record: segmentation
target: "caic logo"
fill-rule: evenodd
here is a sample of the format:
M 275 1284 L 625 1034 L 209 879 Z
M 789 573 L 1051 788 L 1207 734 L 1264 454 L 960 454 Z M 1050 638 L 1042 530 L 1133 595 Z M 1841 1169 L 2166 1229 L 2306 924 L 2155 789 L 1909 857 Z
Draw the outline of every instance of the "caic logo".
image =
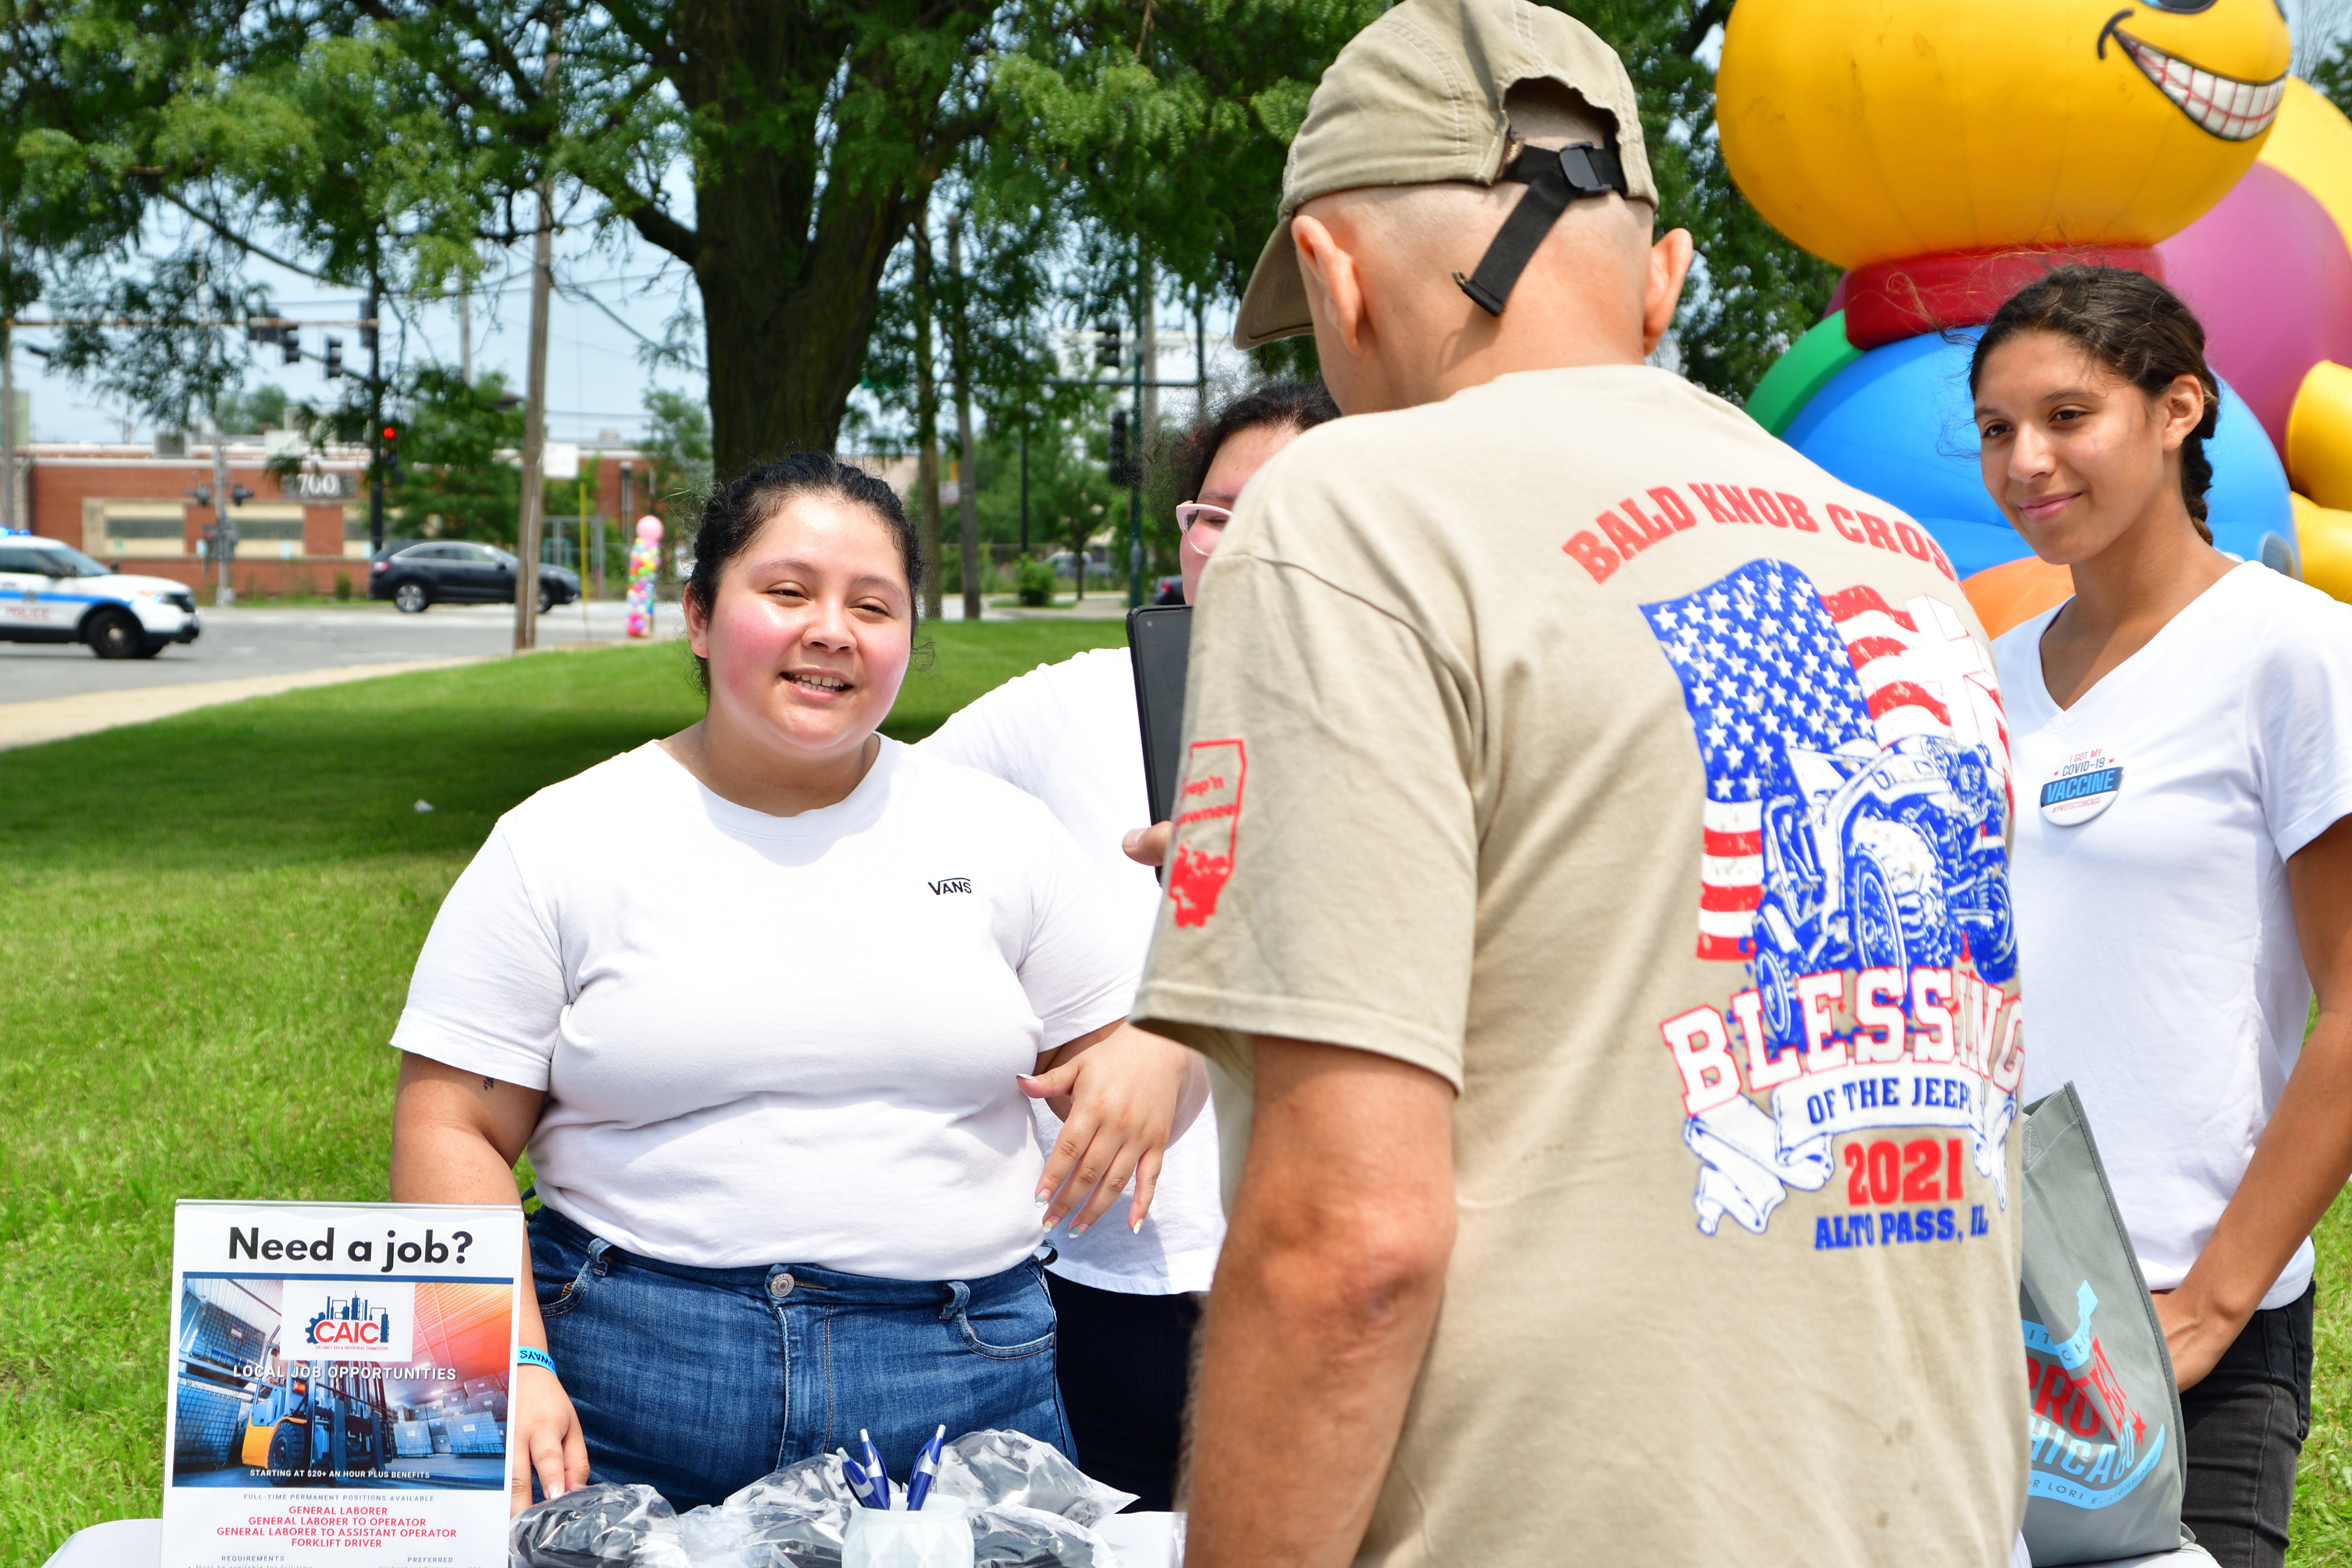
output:
M 404 1362 L 412 1358 L 416 1286 L 411 1281 L 376 1280 L 361 1289 L 355 1281 L 289 1279 L 284 1284 L 279 1353 L 289 1360 Z
M 330 1298 L 327 1308 L 311 1318 L 300 1336 L 305 1347 L 346 1346 L 379 1347 L 389 1342 L 392 1329 L 390 1313 L 355 1294 L 347 1298 Z

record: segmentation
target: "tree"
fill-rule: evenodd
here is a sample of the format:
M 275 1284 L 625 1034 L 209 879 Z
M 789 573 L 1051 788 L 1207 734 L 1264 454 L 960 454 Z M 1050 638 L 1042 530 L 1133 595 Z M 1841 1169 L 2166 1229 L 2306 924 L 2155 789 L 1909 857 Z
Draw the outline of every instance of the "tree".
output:
M 428 519 L 438 517 L 440 535 L 513 544 L 517 539 L 521 475 L 510 455 L 522 437 L 522 412 L 499 374 L 485 374 L 468 386 L 456 367 L 436 365 L 416 372 L 399 398 L 403 477 L 387 496 L 400 532 L 412 537 L 425 534 Z
M 653 463 L 646 477 L 647 504 L 673 520 L 688 520 L 698 513 L 713 481 L 714 464 L 709 412 L 704 403 L 680 393 L 658 389 L 647 392 L 643 402 L 648 415 L 647 434 L 643 445 Z

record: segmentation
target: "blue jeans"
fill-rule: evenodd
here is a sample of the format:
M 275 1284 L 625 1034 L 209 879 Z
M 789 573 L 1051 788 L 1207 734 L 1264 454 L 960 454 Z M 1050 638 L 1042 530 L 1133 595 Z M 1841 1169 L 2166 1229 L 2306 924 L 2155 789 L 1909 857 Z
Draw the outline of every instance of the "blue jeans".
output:
M 683 1267 L 626 1254 L 544 1206 L 529 1218 L 534 1283 L 552 1360 L 581 1419 L 594 1481 L 651 1484 L 680 1510 L 717 1500 L 782 1466 L 845 1446 L 855 1452 L 860 1428 L 868 1428 L 894 1478 L 905 1481 L 921 1446 L 944 1423 L 950 1438 L 983 1427 L 1022 1431 L 1076 1458 L 1057 1384 L 1055 1311 L 1035 1260 L 974 1281 L 910 1282 L 882 1279 L 790 1264 L 714 1269 Z

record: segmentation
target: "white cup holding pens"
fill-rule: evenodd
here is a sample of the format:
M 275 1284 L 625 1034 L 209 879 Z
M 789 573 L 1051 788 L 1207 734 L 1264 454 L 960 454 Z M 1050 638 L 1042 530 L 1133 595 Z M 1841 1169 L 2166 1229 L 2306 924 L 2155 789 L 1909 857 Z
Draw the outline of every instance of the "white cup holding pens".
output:
M 843 1568 L 973 1568 L 974 1540 L 964 1500 L 933 1493 L 919 1510 L 856 1508 L 850 1510 L 843 1553 Z

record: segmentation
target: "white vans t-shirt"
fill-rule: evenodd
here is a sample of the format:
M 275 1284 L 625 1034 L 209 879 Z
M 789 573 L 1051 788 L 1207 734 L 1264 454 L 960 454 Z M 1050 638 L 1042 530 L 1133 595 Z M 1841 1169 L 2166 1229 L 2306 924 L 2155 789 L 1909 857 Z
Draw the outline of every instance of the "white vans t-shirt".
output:
M 886 739 L 866 779 L 836 805 L 779 818 L 725 802 L 653 742 L 544 790 L 506 815 L 445 901 L 419 958 L 394 1047 L 550 1094 L 529 1148 L 545 1203 L 625 1251 L 694 1267 L 794 1263 L 893 1279 L 977 1279 L 1013 1267 L 1041 1241 L 1032 1192 L 1044 1166 L 1028 1101 L 1015 1083 L 1043 1052 L 1125 1016 L 1141 955 L 1068 834 L 1027 795 Z
M 2352 809 L 2352 608 L 2258 564 L 2234 569 L 2063 712 L 2044 685 L 2039 643 L 2056 609 L 2009 631 L 1994 647 L 2007 703 L 2017 796 L 2011 884 L 2018 911 L 2021 985 L 2032 1008 L 2024 1086 L 2028 1101 L 2074 1082 L 2150 1289 L 2179 1286 L 2235 1191 L 2301 1049 L 2311 995 L 2292 913 L 2284 862 Z M 2269 1309 L 2295 1300 L 2311 1281 L 2314 1252 L 2306 1238 L 2260 1305 Z
M 1014 679 L 959 711 L 918 750 L 993 775 L 1039 798 L 1069 830 L 1118 898 L 1122 933 L 1139 969 L 1163 890 L 1151 870 L 1127 858 L 1120 846 L 1124 833 L 1146 825 L 1148 803 L 1131 661 L 1125 648 L 1087 651 Z M 1052 1271 L 1085 1285 L 1130 1294 L 1170 1294 L 1209 1289 L 1224 1228 L 1219 1189 L 1219 1155 L 1213 1111 L 1208 1108 L 1167 1151 L 1151 1209 L 1139 1233 L 1129 1229 L 1125 1197 L 1081 1237 L 1057 1234 Z M 1059 1122 L 1040 1105 L 1040 1136 L 1049 1141 L 1059 1133 Z

